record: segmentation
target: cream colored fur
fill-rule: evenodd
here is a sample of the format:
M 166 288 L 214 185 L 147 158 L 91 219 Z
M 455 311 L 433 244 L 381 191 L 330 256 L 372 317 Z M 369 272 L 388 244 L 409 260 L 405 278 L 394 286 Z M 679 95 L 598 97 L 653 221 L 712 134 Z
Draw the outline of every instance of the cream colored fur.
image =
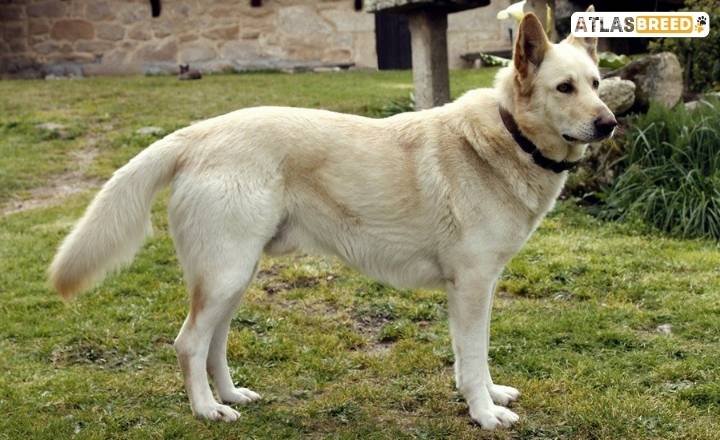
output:
M 280 254 L 297 250 L 332 254 L 375 279 L 400 287 L 439 287 L 447 290 L 457 386 L 469 405 L 471 417 L 486 429 L 512 425 L 519 417 L 505 406 L 520 395 L 515 388 L 493 384 L 488 367 L 489 322 L 494 285 L 505 264 L 523 245 L 555 201 L 568 175 L 542 169 L 516 144 L 501 122 L 497 107 L 501 103 L 511 111 L 525 133 L 552 159 L 579 160 L 592 135 L 592 121 L 607 110 L 590 84 L 599 74 L 587 48 L 573 40 L 553 46 L 537 34 L 535 16 L 524 19 L 514 66 L 499 73 L 495 89 L 478 89 L 443 107 L 378 120 L 318 110 L 272 107 L 248 108 L 194 124 L 157 141 L 113 175 L 59 249 L 50 269 L 51 282 L 66 298 L 100 280 L 105 273 L 132 259 L 149 230 L 149 213 L 154 193 L 172 182 L 169 215 L 171 231 L 190 293 L 192 307 L 175 343 L 194 415 L 233 422 L 240 414 L 215 400 L 207 376 L 211 375 L 221 402 L 244 403 L 260 397 L 251 390 L 235 387 L 229 373 L 225 351 L 230 319 L 253 276 L 262 253 Z M 560 78 L 571 78 L 578 91 L 572 97 L 555 91 Z M 562 139 L 565 133 L 581 140 L 573 143 Z

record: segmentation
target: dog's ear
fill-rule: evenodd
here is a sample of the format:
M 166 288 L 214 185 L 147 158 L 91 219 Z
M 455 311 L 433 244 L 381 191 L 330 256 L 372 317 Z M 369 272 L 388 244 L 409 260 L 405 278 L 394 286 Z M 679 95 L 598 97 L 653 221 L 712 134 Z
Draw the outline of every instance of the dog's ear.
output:
M 565 41 L 569 43 L 580 47 L 586 50 L 589 55 L 593 60 L 596 64 L 598 61 L 597 51 L 597 47 L 598 39 L 595 37 L 576 37 L 571 34 L 567 37 Z M 595 12 L 595 9 L 593 5 L 590 5 L 585 12 Z
M 514 66 L 523 78 L 527 77 L 537 70 L 541 63 L 550 45 L 542 25 L 536 15 L 531 12 L 525 15 L 520 23 L 517 38 L 515 44 L 513 58 Z

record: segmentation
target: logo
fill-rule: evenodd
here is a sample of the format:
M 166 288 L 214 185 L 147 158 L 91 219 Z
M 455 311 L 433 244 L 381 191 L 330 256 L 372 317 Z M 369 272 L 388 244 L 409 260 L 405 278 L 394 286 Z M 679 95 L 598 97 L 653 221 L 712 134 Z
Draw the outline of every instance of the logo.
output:
M 709 33 L 710 27 L 708 14 L 704 12 L 575 12 L 571 18 L 572 35 L 579 37 L 706 37 Z

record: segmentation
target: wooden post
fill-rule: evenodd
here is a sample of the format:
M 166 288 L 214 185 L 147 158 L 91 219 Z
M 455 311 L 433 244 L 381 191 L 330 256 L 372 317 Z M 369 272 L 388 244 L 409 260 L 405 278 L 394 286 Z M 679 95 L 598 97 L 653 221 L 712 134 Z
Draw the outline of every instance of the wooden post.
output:
M 447 43 L 447 13 L 442 11 L 421 10 L 412 12 L 409 16 L 409 27 L 411 35 L 411 41 L 414 87 L 415 91 L 415 110 L 427 109 L 450 102 L 449 77 Z

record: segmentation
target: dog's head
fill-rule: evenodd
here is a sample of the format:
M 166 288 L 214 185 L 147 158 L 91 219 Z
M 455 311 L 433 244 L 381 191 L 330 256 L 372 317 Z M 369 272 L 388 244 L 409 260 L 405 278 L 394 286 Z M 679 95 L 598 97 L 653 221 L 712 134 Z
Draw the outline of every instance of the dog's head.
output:
M 564 144 L 565 156 L 559 159 L 577 160 L 584 151 L 585 144 L 610 137 L 617 123 L 613 114 L 599 98 L 598 91 L 600 76 L 597 64 L 597 38 L 577 38 L 570 36 L 558 44 L 553 44 L 548 40 L 540 22 L 534 14 L 526 14 L 520 24 L 513 55 L 513 64 L 505 74 L 512 75 L 512 102 L 513 112 L 519 124 L 539 146 Z M 592 5 L 587 11 L 595 11 Z

